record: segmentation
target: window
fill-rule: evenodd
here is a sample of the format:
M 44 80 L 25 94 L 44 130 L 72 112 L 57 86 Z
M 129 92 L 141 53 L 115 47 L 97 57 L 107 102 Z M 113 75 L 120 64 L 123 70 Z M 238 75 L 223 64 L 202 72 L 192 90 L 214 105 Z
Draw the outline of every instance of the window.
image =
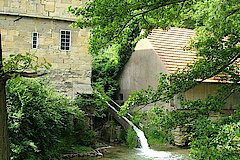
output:
M 71 36 L 71 32 L 68 30 L 61 30 L 60 33 L 60 39 L 61 37 L 60 46 L 61 51 L 62 50 L 69 51 L 70 49 Z
M 37 32 L 33 32 L 32 35 L 32 47 L 33 49 L 37 49 L 38 47 L 38 33 Z
M 121 92 L 118 96 L 118 100 L 123 100 L 123 94 Z

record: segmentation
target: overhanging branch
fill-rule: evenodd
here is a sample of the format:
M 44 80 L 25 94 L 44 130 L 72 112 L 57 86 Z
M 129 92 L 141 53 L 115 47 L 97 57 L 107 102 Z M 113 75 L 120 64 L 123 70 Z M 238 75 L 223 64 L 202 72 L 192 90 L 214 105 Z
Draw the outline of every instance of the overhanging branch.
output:
M 43 76 L 47 74 L 46 72 L 42 73 L 32 72 L 19 72 L 21 73 L 16 72 L 14 73 L 18 74 L 23 77 L 31 78 L 35 78 Z
M 132 20 L 136 17 L 142 15 L 143 15 L 150 12 L 158 9 L 162 7 L 165 7 L 166 6 L 175 4 L 187 1 L 188 0 L 176 0 L 172 2 L 168 2 L 164 4 L 160 3 L 158 5 L 154 5 L 154 7 L 153 8 L 149 8 L 148 10 L 143 11 L 139 13 L 137 13 L 131 16 L 126 22 L 127 23 L 124 23 L 122 27 L 118 32 L 115 37 L 114 35 L 110 40 L 111 41 L 120 35 L 123 31 L 129 24 L 131 21 Z
M 49 73 L 45 72 L 43 73 L 33 72 L 22 72 L 12 71 L 14 72 L 9 72 L 5 73 L 4 79 L 7 80 L 11 78 L 12 77 L 14 76 L 12 75 L 18 75 L 22 77 L 31 78 L 35 78 L 43 76 Z

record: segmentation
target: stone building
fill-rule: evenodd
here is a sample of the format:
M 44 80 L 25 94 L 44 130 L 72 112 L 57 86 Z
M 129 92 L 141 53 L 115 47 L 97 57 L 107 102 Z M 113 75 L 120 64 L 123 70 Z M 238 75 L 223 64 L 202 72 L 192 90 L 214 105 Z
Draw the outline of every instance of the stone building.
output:
M 0 30 L 2 35 L 3 55 L 5 57 L 9 56 L 10 54 L 23 53 L 29 52 L 34 54 L 39 57 L 39 61 L 41 61 L 45 58 L 47 62 L 51 63 L 52 67 L 49 74 L 50 80 L 56 87 L 58 91 L 69 96 L 73 97 L 77 92 L 82 93 L 92 93 L 91 82 L 91 57 L 87 52 L 88 42 L 87 44 L 88 33 L 87 29 L 82 30 L 78 29 L 74 29 L 69 26 L 76 18 L 67 12 L 67 6 L 78 6 L 83 5 L 87 0 L 10 0 L 0 0 Z

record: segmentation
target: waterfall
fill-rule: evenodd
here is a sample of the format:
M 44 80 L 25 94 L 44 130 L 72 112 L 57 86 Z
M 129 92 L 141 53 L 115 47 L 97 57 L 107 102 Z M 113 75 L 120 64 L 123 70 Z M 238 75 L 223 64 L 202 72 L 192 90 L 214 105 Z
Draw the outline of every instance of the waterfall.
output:
M 161 160 L 169 160 L 173 158 L 169 158 L 172 156 L 171 153 L 162 151 L 156 151 L 149 148 L 149 145 L 143 131 L 142 131 L 137 127 L 130 121 L 125 117 L 121 117 L 130 124 L 133 128 L 137 135 L 137 136 L 139 139 L 141 146 L 141 148 L 137 150 L 139 150 L 139 155 L 143 156 L 147 158 L 151 158 Z
M 153 150 L 149 148 L 149 145 L 145 136 L 143 132 L 138 128 L 129 120 L 125 117 L 121 117 L 121 119 L 125 120 L 130 126 L 132 126 L 138 137 L 141 145 L 141 148 L 136 150 L 140 151 L 139 152 L 138 154 L 143 157 L 160 160 L 174 160 L 170 157 L 172 157 L 172 154 L 170 152 L 158 151 Z M 108 101 L 103 98 L 99 92 L 95 91 L 96 94 L 103 99 L 112 111 L 117 114 L 118 112 L 116 108 L 115 107 L 120 108 L 121 108 L 120 106 L 113 101 L 111 100 L 113 102 L 114 108 Z
M 124 121 L 127 121 L 133 128 L 137 135 L 137 136 L 139 139 L 141 146 L 141 148 L 145 150 L 149 149 L 149 145 L 143 131 L 142 131 L 137 127 L 130 121 L 125 117 L 122 118 L 126 120 Z
M 144 150 L 149 149 L 149 145 L 145 136 L 143 132 L 144 131 L 142 131 L 135 126 L 133 126 L 133 128 L 135 131 L 140 141 L 142 149 L 146 149 Z

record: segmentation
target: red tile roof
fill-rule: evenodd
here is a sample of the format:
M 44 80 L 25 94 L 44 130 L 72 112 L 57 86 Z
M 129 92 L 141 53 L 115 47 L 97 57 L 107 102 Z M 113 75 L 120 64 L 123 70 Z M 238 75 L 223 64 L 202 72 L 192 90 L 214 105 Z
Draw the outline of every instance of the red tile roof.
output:
M 194 30 L 181 28 L 175 28 L 173 27 L 168 30 L 156 29 L 152 30 L 148 37 L 147 38 L 150 42 L 154 50 L 159 56 L 162 61 L 164 64 L 167 70 L 170 74 L 174 73 L 178 70 L 181 70 L 187 67 L 187 63 L 188 64 L 192 63 L 197 59 L 196 54 L 194 51 L 188 51 L 184 50 L 191 38 L 191 37 L 195 36 Z M 228 81 L 221 81 L 221 75 L 218 75 L 205 80 L 203 81 L 206 82 L 230 82 Z M 237 64 L 240 65 L 240 60 L 238 60 Z
M 151 32 L 147 38 L 148 38 L 153 47 L 155 51 L 159 56 L 165 65 L 169 73 L 171 74 L 175 72 L 179 69 L 181 70 L 181 69 L 185 68 L 187 64 L 192 63 L 195 59 L 196 61 L 196 53 L 188 51 L 184 51 L 184 49 L 187 45 L 191 37 L 195 35 L 194 31 L 190 29 L 174 28 L 170 28 L 169 30 L 155 29 Z

